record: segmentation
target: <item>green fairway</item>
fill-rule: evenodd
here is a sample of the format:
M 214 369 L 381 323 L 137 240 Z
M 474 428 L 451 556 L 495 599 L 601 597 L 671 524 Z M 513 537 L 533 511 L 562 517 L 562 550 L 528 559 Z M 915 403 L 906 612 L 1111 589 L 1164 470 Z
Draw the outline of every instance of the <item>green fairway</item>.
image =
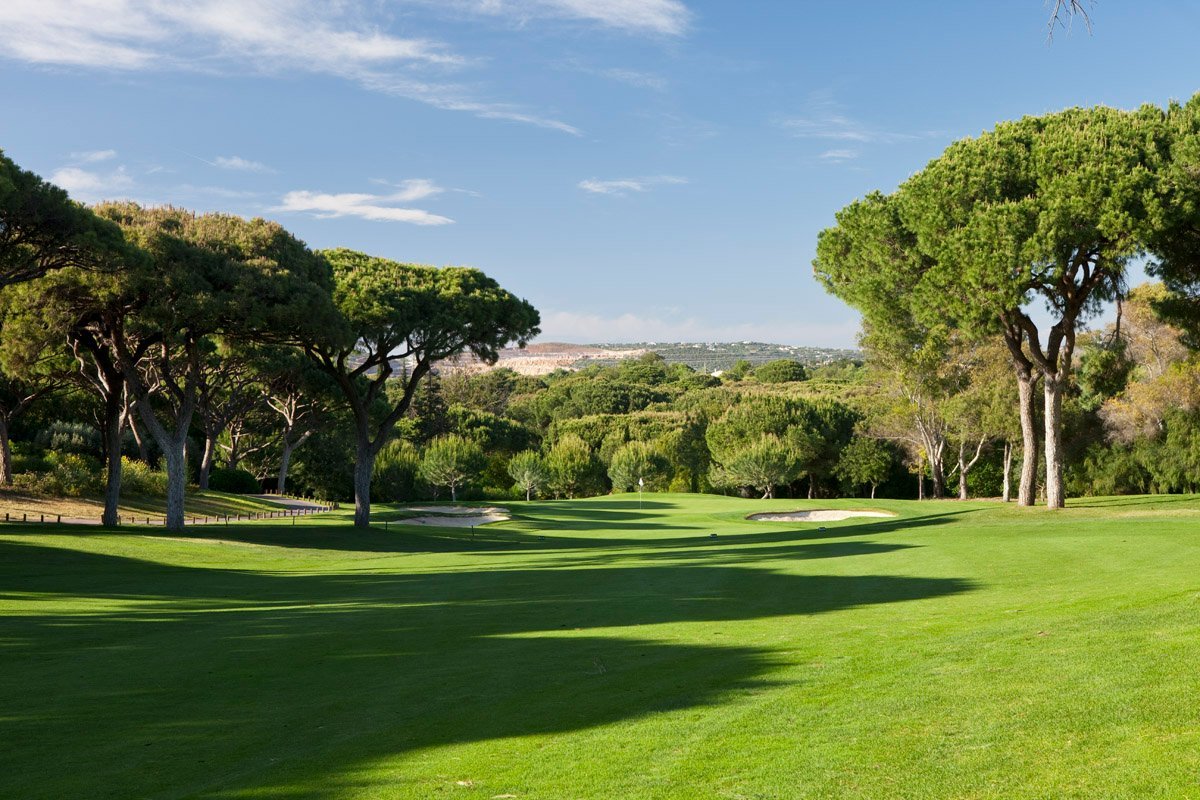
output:
M 14 525 L 0 528 L 0 795 L 7 798 L 823 798 L 1200 797 L 1200 498 L 1171 496 L 1078 501 L 1059 513 L 982 502 L 764 501 L 685 495 L 623 495 L 578 501 L 510 503 L 515 519 L 474 531 L 402 525 L 355 533 L 342 512 L 281 525 L 268 522 L 194 529 L 179 537 Z M 899 517 L 826 523 L 751 522 L 748 513 L 801 508 L 869 508 L 895 511 Z

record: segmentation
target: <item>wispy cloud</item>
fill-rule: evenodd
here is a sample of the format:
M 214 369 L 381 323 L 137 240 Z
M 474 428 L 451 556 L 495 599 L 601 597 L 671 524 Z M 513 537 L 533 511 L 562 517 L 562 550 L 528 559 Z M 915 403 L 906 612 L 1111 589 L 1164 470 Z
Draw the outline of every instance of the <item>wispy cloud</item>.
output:
M 623 195 L 630 192 L 646 192 L 658 186 L 687 184 L 687 179 L 677 176 L 662 175 L 649 177 L 608 180 L 589 179 L 578 182 L 578 187 L 590 193 L 612 195 Z
M 474 62 L 440 42 L 424 38 L 393 36 L 364 18 L 365 10 L 352 4 L 302 0 L 249 3 L 236 0 L 198 0 L 186 3 L 168 3 L 157 0 L 6 0 L 0 4 L 0 57 L 26 62 L 111 70 L 137 71 L 178 69 L 242 74 L 248 71 L 271 75 L 298 72 L 333 75 L 377 91 L 484 118 L 512 121 L 578 134 L 573 126 L 509 104 L 480 100 L 472 91 L 437 76 L 443 72 L 470 67 Z M 628 0 L 602 0 L 597 7 L 620 6 Z M 573 5 L 576 0 L 545 0 L 551 5 Z M 650 6 L 672 4 L 675 0 L 650 0 Z M 613 20 L 621 16 L 611 8 Z M 637 9 L 627 10 L 631 20 Z M 577 15 L 589 16 L 582 7 Z
M 356 217 L 373 221 L 401 222 L 425 226 L 433 226 L 453 223 L 452 219 L 421 209 L 405 207 L 399 204 L 413 202 L 443 192 L 442 188 L 425 179 L 412 179 L 395 185 L 398 191 L 385 194 L 357 193 L 324 193 L 305 190 L 291 191 L 284 195 L 279 205 L 269 210 L 280 212 L 308 213 L 320 218 Z
M 667 88 L 668 82 L 664 77 L 650 72 L 618 67 L 608 68 L 597 68 L 585 65 L 573 60 L 565 62 L 566 66 L 579 72 L 632 86 L 636 88 L 662 91 Z
M 599 75 L 634 87 L 662 91 L 667 87 L 667 80 L 661 76 L 647 72 L 622 68 L 610 68 L 599 71 Z
M 831 324 L 798 322 L 794 319 L 771 320 L 741 323 L 723 323 L 692 317 L 679 317 L 668 315 L 629 313 L 613 316 L 582 312 L 551 310 L 542 314 L 542 340 L 584 343 L 605 342 L 677 342 L 756 341 L 815 346 L 854 347 L 859 324 L 852 322 Z
M 839 163 L 857 158 L 859 154 L 858 151 L 851 149 L 832 149 L 827 150 L 820 154 L 820 159 L 834 163 Z
M 418 179 L 408 179 L 395 183 L 380 179 L 373 179 L 372 182 L 390 187 L 397 190 L 385 196 L 390 202 L 411 202 L 442 193 L 447 190 L 428 179 L 420 178 Z
M 72 198 L 81 202 L 92 203 L 102 200 L 124 197 L 133 186 L 133 179 L 122 165 L 108 172 L 101 172 L 84 169 L 78 166 L 66 166 L 53 171 L 49 178 L 50 182 L 66 190 Z
M 890 143 L 921 138 L 924 134 L 901 133 L 873 128 L 846 115 L 843 109 L 827 91 L 812 94 L 806 107 L 800 115 L 783 119 L 778 123 L 782 128 L 798 138 L 862 143 Z
M 693 14 L 681 0 L 426 0 L 486 15 L 507 17 L 523 23 L 536 18 L 561 18 L 595 23 L 627 33 L 678 36 L 687 32 Z
M 261 173 L 272 172 L 271 168 L 260 162 L 243 158 L 239 156 L 216 156 L 213 161 L 215 165 L 221 168 L 229 170 Z
M 96 150 L 76 152 L 71 153 L 69 157 L 70 161 L 80 164 L 89 163 L 95 163 L 115 159 L 118 151 L 111 149 L 104 150 Z

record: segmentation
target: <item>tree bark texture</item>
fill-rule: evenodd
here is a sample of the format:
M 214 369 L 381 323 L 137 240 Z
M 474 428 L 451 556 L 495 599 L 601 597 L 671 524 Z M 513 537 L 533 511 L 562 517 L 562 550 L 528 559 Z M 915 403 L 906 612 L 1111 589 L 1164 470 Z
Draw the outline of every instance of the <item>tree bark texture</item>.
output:
M 1061 378 L 1047 376 L 1044 380 L 1045 420 L 1046 506 L 1051 509 L 1062 509 L 1065 505 L 1065 494 L 1063 481 L 1062 440 L 1062 405 L 1064 382 Z
M 11 486 L 13 482 L 13 473 L 8 421 L 0 416 L 0 483 L 6 486 Z
M 354 471 L 354 481 L 355 503 L 354 524 L 356 528 L 370 528 L 370 490 L 375 454 L 374 449 L 360 441 L 357 450 Z
M 1036 378 L 1029 374 L 1018 374 L 1018 387 L 1022 436 L 1022 462 L 1018 495 L 1018 506 L 1032 506 L 1035 502 L 1036 479 L 1038 455 L 1038 436 L 1034 400 Z
M 121 447 L 125 416 L 125 405 L 123 396 L 113 394 L 105 398 L 105 423 L 104 428 L 106 463 L 105 499 L 101 522 L 106 527 L 119 526 L 119 505 L 122 475 Z
M 1011 471 L 1013 452 L 1013 448 L 1011 442 L 1005 441 L 1003 455 L 1003 472 L 1002 501 L 1006 503 L 1011 502 Z

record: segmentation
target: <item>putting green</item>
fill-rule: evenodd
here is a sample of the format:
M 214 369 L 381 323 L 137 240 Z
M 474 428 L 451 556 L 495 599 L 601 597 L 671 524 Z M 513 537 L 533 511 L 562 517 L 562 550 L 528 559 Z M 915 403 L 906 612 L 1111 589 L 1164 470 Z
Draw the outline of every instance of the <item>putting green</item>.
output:
M 4 526 L 0 534 L 0 797 L 26 798 L 849 798 L 1193 797 L 1200 788 L 1200 498 L 1136 497 L 1081 501 L 1059 514 L 984 502 L 768 501 L 677 495 L 626 495 L 579 501 L 510 503 L 515 519 L 473 530 L 391 525 L 359 534 L 339 515 L 279 525 L 265 522 L 192 530 L 177 540 L 135 531 Z M 750 513 L 804 509 L 891 510 L 893 519 L 857 518 L 821 524 L 746 520 Z

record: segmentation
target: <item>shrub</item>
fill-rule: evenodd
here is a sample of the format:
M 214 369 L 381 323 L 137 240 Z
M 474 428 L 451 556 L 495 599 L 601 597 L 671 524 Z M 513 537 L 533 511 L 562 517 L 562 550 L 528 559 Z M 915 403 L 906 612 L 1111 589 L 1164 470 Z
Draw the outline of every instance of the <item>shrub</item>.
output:
M 765 383 L 782 383 L 803 381 L 807 379 L 807 371 L 802 363 L 788 359 L 779 359 L 765 364 L 757 368 L 754 372 L 754 377 L 759 381 Z
M 13 475 L 13 488 L 20 493 L 32 495 L 61 496 L 62 492 L 61 484 L 55 475 L 51 472 L 38 473 L 34 472 L 26 472 Z
M 100 463 L 94 459 L 74 453 L 56 454 L 51 459 L 53 476 L 59 481 L 62 495 L 76 497 L 97 494 L 103 491 L 104 481 Z
M 65 453 L 73 453 L 95 455 L 102 453 L 103 447 L 102 437 L 99 431 L 93 426 L 83 423 L 53 422 L 40 431 L 35 438 L 35 445 L 41 449 Z
M 219 491 L 238 494 L 256 494 L 262 491 L 259 481 L 252 473 L 241 469 L 213 468 L 209 477 L 209 488 L 215 491 Z
M 49 470 L 44 472 L 25 472 L 14 475 L 14 488 L 25 493 L 49 496 L 71 496 L 75 497 L 99 494 L 103 490 L 104 480 L 100 464 L 94 459 L 71 453 L 64 454 L 52 453 L 47 456 L 46 462 L 49 466 Z
M 167 487 L 167 477 L 165 471 L 153 469 L 143 461 L 122 457 L 122 492 L 138 495 L 161 497 L 166 495 Z
M 45 453 L 40 451 L 35 451 L 27 447 L 25 443 L 14 443 L 12 455 L 12 468 L 14 473 L 23 473 L 27 472 L 46 473 L 51 470 L 52 466 Z

